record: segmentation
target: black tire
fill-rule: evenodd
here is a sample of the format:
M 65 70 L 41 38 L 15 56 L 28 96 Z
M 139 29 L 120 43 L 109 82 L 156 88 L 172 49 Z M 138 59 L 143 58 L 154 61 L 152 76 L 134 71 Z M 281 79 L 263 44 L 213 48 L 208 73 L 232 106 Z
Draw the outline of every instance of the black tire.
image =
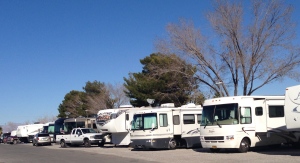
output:
M 98 147 L 103 147 L 105 145 L 106 139 L 102 138 L 104 139 L 99 143 L 98 142 Z
M 248 139 L 246 138 L 242 139 L 242 140 L 240 144 L 240 148 L 239 146 L 238 150 L 241 154 L 242 153 L 247 153 L 250 147 L 250 143 Z
M 90 141 L 87 139 L 85 139 L 84 142 L 84 147 L 90 147 L 91 145 Z
M 175 139 L 171 139 L 169 142 L 169 149 L 176 149 L 177 145 L 176 140 Z
M 65 140 L 61 140 L 60 143 L 61 148 L 66 148 L 66 145 Z
M 210 151 L 214 153 L 217 153 L 222 149 L 218 148 L 210 148 Z

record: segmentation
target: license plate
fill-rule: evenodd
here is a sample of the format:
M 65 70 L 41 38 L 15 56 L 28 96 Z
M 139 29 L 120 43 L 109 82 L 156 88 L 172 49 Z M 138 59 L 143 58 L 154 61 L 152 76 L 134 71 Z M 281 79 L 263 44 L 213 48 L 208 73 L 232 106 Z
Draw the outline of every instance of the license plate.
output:
M 216 149 L 218 147 L 216 146 L 212 146 L 212 148 Z

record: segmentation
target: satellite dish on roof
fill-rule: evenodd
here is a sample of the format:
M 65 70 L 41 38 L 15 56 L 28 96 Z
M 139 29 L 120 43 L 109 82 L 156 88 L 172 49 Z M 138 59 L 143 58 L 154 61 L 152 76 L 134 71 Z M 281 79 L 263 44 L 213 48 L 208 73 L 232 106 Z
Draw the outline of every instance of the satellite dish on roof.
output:
M 149 104 L 150 105 L 154 103 L 155 99 L 147 99 L 147 101 Z

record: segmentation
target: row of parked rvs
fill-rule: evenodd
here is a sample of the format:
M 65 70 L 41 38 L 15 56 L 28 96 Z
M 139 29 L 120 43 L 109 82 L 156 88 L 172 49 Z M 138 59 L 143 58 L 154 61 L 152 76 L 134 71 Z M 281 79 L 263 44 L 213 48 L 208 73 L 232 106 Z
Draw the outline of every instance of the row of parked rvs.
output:
M 139 148 L 148 149 L 155 148 L 174 149 L 178 147 L 187 147 L 185 148 L 197 147 L 208 148 L 213 152 L 217 152 L 223 148 L 232 148 L 237 149 L 241 152 L 247 152 L 250 147 L 273 145 L 290 144 L 300 146 L 300 110 L 298 107 L 300 103 L 300 85 L 286 88 L 285 96 L 242 96 L 222 97 L 205 100 L 203 106 L 192 104 L 176 107 L 171 103 L 163 104 L 159 107 L 147 107 L 135 108 L 130 105 L 125 105 L 115 109 L 107 109 L 99 111 L 96 118 L 61 118 L 53 122 L 45 124 L 36 124 L 19 126 L 16 133 L 20 140 L 24 142 L 29 142 L 31 133 L 42 131 L 52 134 L 52 141 L 58 143 L 65 145 L 66 141 L 60 137 L 57 141 L 56 135 L 69 134 L 75 128 L 91 128 L 96 130 L 101 133 L 102 137 L 97 136 L 99 146 L 103 146 L 105 142 L 116 145 L 128 145 L 134 148 Z
M 243 96 L 223 97 L 205 100 L 203 107 L 191 104 L 177 108 L 170 104 L 165 104 L 158 108 L 130 108 L 108 109 L 99 111 L 96 122 L 98 130 L 111 138 L 111 142 L 116 145 L 129 145 L 135 148 L 166 148 L 173 149 L 177 147 L 191 147 L 202 146 L 202 148 L 209 148 L 212 152 L 216 152 L 223 148 L 233 148 L 237 149 L 241 152 L 247 152 L 250 147 L 273 145 L 290 144 L 300 146 L 300 110 L 298 107 L 300 103 L 300 85 L 287 88 L 284 96 Z

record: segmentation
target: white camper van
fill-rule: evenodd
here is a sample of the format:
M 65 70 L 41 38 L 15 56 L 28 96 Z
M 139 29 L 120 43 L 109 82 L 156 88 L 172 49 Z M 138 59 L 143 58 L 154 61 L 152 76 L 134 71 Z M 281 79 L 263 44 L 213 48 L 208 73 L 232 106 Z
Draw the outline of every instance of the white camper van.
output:
M 285 99 L 285 112 L 287 129 L 298 131 L 300 131 L 300 106 L 299 108 L 300 102 L 300 85 L 296 85 L 298 86 L 294 86 L 286 88 Z
M 120 108 L 114 109 L 110 109 L 100 110 L 97 115 L 97 117 L 96 124 L 98 129 L 102 134 L 103 132 L 103 137 L 105 137 L 105 141 L 117 145 L 129 145 L 130 143 L 130 137 L 129 132 L 130 126 L 130 122 L 132 119 L 132 112 L 140 108 L 135 108 L 134 109 L 132 105 L 121 105 Z
M 242 152 L 247 152 L 250 147 L 288 143 L 295 140 L 295 136 L 287 131 L 286 126 L 284 112 L 284 96 L 235 96 L 231 97 L 224 97 L 205 100 L 203 108 L 202 120 L 200 130 L 201 134 L 200 139 L 203 148 L 209 148 L 213 152 L 217 152 L 222 148 L 235 148 Z
M 31 124 L 27 125 L 22 125 L 17 127 L 17 132 L 16 134 L 20 141 L 26 143 L 31 142 L 34 134 L 35 134 L 42 131 L 43 129 L 43 125 L 45 124 Z
M 134 113 L 130 134 L 131 143 L 131 147 L 136 148 L 141 148 L 146 149 L 157 148 L 174 149 L 178 147 L 184 147 L 188 148 L 193 147 L 201 147 L 199 136 L 200 138 L 200 126 L 202 110 L 202 106 L 196 106 L 195 104 L 191 104 L 176 108 L 175 109 L 174 104 L 168 104 L 163 104 L 160 108 L 156 108 L 140 110 Z

